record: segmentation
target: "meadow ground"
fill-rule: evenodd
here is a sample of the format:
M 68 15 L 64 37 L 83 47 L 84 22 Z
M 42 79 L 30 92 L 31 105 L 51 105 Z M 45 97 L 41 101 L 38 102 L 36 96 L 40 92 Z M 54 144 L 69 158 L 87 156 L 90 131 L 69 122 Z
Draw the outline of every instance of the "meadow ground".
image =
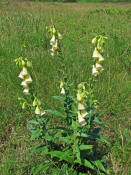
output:
M 22 175 L 32 174 L 31 169 L 37 166 L 42 159 L 41 155 L 31 155 L 30 150 L 37 143 L 30 140 L 30 134 L 27 128 L 27 121 L 33 118 L 26 112 L 22 111 L 17 98 L 22 95 L 22 91 L 18 77 L 19 70 L 14 63 L 14 59 L 21 56 L 29 58 L 32 62 L 37 78 L 36 88 L 39 96 L 42 100 L 45 109 L 54 108 L 57 104 L 52 100 L 51 96 L 59 94 L 59 83 L 60 79 L 56 71 L 58 67 L 57 61 L 50 56 L 49 49 L 49 39 L 47 35 L 46 27 L 54 23 L 63 36 L 63 49 L 65 60 L 67 67 L 68 78 L 76 85 L 82 81 L 87 81 L 90 76 L 93 62 L 92 58 L 93 46 L 91 43 L 92 38 L 99 34 L 109 36 L 105 46 L 104 56 L 105 60 L 103 65 L 104 70 L 95 86 L 95 96 L 99 103 L 99 111 L 104 122 L 101 134 L 107 137 L 112 144 L 107 150 L 106 156 L 107 160 L 106 168 L 109 169 L 110 175 L 129 175 L 131 162 L 130 157 L 131 150 L 130 149 L 131 141 L 129 132 L 130 130 L 131 104 L 131 3 L 85 3 L 81 4 L 69 3 L 56 3 L 16 2 L 0 3 L 0 109 L 1 113 L 0 120 L 0 175 Z

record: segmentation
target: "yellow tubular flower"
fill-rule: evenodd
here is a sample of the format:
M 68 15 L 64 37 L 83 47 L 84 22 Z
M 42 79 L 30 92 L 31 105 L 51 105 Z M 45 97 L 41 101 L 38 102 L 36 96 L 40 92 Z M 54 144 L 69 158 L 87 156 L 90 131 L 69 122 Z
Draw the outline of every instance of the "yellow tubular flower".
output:
M 42 107 L 37 106 L 35 110 L 35 114 L 37 115 L 41 115 L 41 116 L 45 114 L 45 111 L 40 108 Z
M 78 110 L 85 110 L 86 109 L 84 104 L 82 103 L 78 103 Z
M 32 79 L 30 75 L 28 74 L 25 78 L 25 82 L 28 84 L 32 83 Z
M 24 81 L 23 80 L 21 84 L 24 88 L 28 88 L 28 86 L 26 82 Z
M 52 49 L 58 49 L 58 40 L 56 40 L 52 47 L 54 48 Z
M 102 65 L 101 65 L 98 63 L 96 63 L 96 67 L 95 65 L 97 71 L 101 71 L 102 69 Z
M 65 89 L 63 87 L 61 90 L 61 94 L 65 95 Z
M 23 93 L 28 94 L 29 92 L 29 87 L 26 87 L 23 91 Z
M 92 73 L 94 76 L 100 75 L 99 74 L 99 72 L 97 71 L 95 66 L 93 64 Z
M 23 68 L 18 77 L 22 79 L 24 79 L 24 75 L 25 77 L 28 73 L 26 67 L 23 67 Z
M 64 86 L 64 82 L 62 80 L 60 83 L 60 88 L 63 88 Z
M 26 65 L 27 63 L 27 67 L 31 67 L 32 65 L 33 64 L 29 61 L 27 61 Z
M 62 37 L 61 33 L 58 32 L 58 39 L 62 39 Z
M 95 46 L 95 49 L 93 53 L 93 56 L 92 56 L 96 61 L 97 62 L 99 63 L 103 61 L 105 59 L 103 57 L 99 52 Z
M 99 58 L 99 53 L 96 47 L 95 48 L 93 54 L 93 56 L 91 57 L 95 58 Z
M 99 56 L 98 63 L 102 62 L 103 60 L 104 62 L 104 59 L 102 55 L 100 53 Z
M 78 119 L 79 123 L 83 126 L 87 124 L 85 120 L 80 113 L 79 111 L 78 113 Z
M 41 116 L 45 114 L 45 111 L 43 110 L 41 110 L 41 115 L 40 113 Z
M 41 113 L 39 106 L 37 106 L 35 110 L 35 114 L 38 115 L 42 114 Z
M 56 30 L 54 26 L 53 25 L 52 32 L 54 35 L 56 32 Z
M 55 39 L 55 35 L 53 35 L 50 41 L 50 45 L 54 45 L 56 41 Z
M 85 118 L 88 114 L 89 113 L 85 110 L 81 110 L 83 111 L 80 111 L 82 118 Z
M 92 44 L 96 45 L 96 40 L 97 42 L 96 38 L 96 37 L 92 39 Z

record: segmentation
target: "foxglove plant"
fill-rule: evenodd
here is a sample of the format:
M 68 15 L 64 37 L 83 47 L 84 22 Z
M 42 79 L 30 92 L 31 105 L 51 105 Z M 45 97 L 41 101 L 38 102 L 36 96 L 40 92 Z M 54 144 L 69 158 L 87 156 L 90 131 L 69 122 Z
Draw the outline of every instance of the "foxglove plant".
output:
M 34 139 L 42 139 L 40 145 L 36 150 L 43 150 L 42 154 L 49 160 L 37 168 L 40 170 L 45 168 L 49 169 L 44 173 L 48 174 L 48 170 L 55 166 L 61 166 L 64 162 L 70 170 L 71 174 L 75 173 L 78 174 L 80 168 L 84 167 L 85 173 L 91 174 L 91 173 L 100 175 L 105 173 L 106 171 L 102 163 L 101 159 L 96 158 L 96 151 L 95 149 L 97 140 L 107 143 L 107 141 L 99 135 L 99 127 L 97 130 L 96 123 L 99 124 L 102 122 L 98 119 L 96 112 L 96 101 L 93 96 L 91 86 L 89 83 L 83 82 L 79 83 L 78 86 L 71 91 L 70 89 L 72 86 L 67 78 L 66 72 L 63 68 L 64 62 L 61 61 L 60 71 L 63 72 L 62 76 L 62 80 L 60 83 L 60 87 L 62 96 L 54 96 L 53 98 L 61 101 L 62 107 L 59 107 L 58 110 L 49 109 L 44 111 L 42 108 L 41 101 L 36 97 L 38 96 L 33 96 L 32 107 L 35 109 L 34 112 L 39 117 L 34 120 L 29 120 L 28 127 L 32 133 L 31 138 Z M 93 57 L 95 61 L 95 65 L 93 65 L 92 74 L 97 77 L 103 69 L 101 63 L 104 59 L 102 55 L 103 50 L 102 46 L 106 37 L 101 36 L 97 36 L 91 41 L 95 46 Z M 23 81 L 21 84 L 25 89 L 30 86 L 25 86 L 33 82 L 28 72 L 27 67 L 27 61 L 25 64 L 25 60 L 19 59 L 15 61 L 18 65 L 19 62 L 22 67 L 22 70 L 19 76 Z M 49 28 L 52 37 L 50 41 L 51 49 L 51 55 L 55 57 L 58 53 L 58 39 L 62 39 L 60 34 L 54 26 Z M 54 116 L 58 116 L 63 122 L 56 122 L 56 124 L 52 125 L 52 120 Z M 26 101 L 22 101 L 24 102 L 23 108 L 25 109 Z M 64 174 L 68 174 L 67 169 Z M 42 116 L 45 114 L 46 112 L 46 116 Z
M 18 57 L 20 58 L 15 59 L 16 64 L 20 66 L 19 67 L 23 68 L 22 69 L 18 77 L 24 81 L 21 82 L 21 86 L 23 86 L 24 90 L 23 89 L 23 93 L 28 94 L 29 94 L 29 84 L 33 83 L 32 82 L 32 79 L 29 73 L 28 72 L 27 67 L 31 67 L 31 62 L 27 60 L 29 59 L 23 59 L 22 57 Z
M 95 62 L 95 65 L 93 65 L 92 72 L 92 73 L 95 77 L 97 76 L 104 70 L 101 64 L 104 59 L 102 55 L 103 51 L 103 45 L 105 41 L 105 40 L 108 38 L 100 35 L 92 39 L 92 43 L 95 47 L 93 54 L 93 56 L 92 56 Z
M 63 39 L 62 38 L 62 35 L 57 31 L 54 25 L 53 26 L 47 27 L 47 29 L 50 33 L 51 34 L 51 38 L 50 43 L 51 47 L 50 52 L 51 50 L 51 56 L 54 56 L 58 55 L 59 51 L 58 53 L 59 49 L 59 40 Z

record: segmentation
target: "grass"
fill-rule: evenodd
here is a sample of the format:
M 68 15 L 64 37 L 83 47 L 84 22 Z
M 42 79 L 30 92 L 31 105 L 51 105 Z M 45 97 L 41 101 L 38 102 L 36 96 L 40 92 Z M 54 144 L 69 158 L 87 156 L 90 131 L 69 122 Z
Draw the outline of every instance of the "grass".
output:
M 55 3 L 21 2 L 14 1 L 13 3 L 6 1 L 0 5 L 0 100 L 0 108 L 1 114 L 0 121 L 1 125 L 0 130 L 0 171 L 2 175 L 19 175 L 32 174 L 32 169 L 37 166 L 42 159 L 40 155 L 33 156 L 29 153 L 31 149 L 36 143 L 29 141 L 29 132 L 27 128 L 27 121 L 33 118 L 26 112 L 22 111 L 17 99 L 19 95 L 22 96 L 22 91 L 18 77 L 19 70 L 15 67 L 14 59 L 20 56 L 26 57 L 31 60 L 38 79 L 36 84 L 36 88 L 40 97 L 43 101 L 43 105 L 44 109 L 54 108 L 57 104 L 52 100 L 51 96 L 59 94 L 59 84 L 60 78 L 56 71 L 58 67 L 56 59 L 52 58 L 48 52 L 49 48 L 47 34 L 45 27 L 51 24 L 51 20 L 55 24 L 57 28 L 63 35 L 63 50 L 69 79 L 76 85 L 82 81 L 86 81 L 91 74 L 92 58 L 93 47 L 91 43 L 92 38 L 99 34 L 105 35 L 109 38 L 105 46 L 105 52 L 104 71 L 97 83 L 95 89 L 95 95 L 100 104 L 99 111 L 104 122 L 103 130 L 102 134 L 110 140 L 111 146 L 107 152 L 106 156 L 107 162 L 107 167 L 110 175 L 129 175 L 129 168 L 131 163 L 129 158 L 131 141 L 129 131 L 130 131 L 131 101 L 131 42 L 131 22 L 130 24 L 131 16 L 131 3 L 119 3 L 115 4 L 109 3 L 96 4 L 92 3 L 72 4 L 68 3 L 64 4 Z M 118 9 L 115 13 L 112 9 Z M 120 14 L 119 9 L 123 9 Z M 101 9 L 109 9 L 107 10 L 99 10 Z

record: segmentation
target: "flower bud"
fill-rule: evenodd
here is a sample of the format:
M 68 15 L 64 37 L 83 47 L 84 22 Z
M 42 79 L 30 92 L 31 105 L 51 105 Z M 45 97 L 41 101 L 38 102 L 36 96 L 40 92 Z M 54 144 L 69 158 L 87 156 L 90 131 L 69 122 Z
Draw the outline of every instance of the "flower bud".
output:
M 61 90 L 61 94 L 65 95 L 65 89 L 63 87 Z
M 92 39 L 92 44 L 96 45 L 96 40 L 97 42 L 96 38 L 96 37 Z
M 58 39 L 62 39 L 62 37 L 61 33 L 58 32 Z
M 27 61 L 26 65 L 27 63 L 27 67 L 31 67 L 32 65 L 33 64 L 29 61 Z

